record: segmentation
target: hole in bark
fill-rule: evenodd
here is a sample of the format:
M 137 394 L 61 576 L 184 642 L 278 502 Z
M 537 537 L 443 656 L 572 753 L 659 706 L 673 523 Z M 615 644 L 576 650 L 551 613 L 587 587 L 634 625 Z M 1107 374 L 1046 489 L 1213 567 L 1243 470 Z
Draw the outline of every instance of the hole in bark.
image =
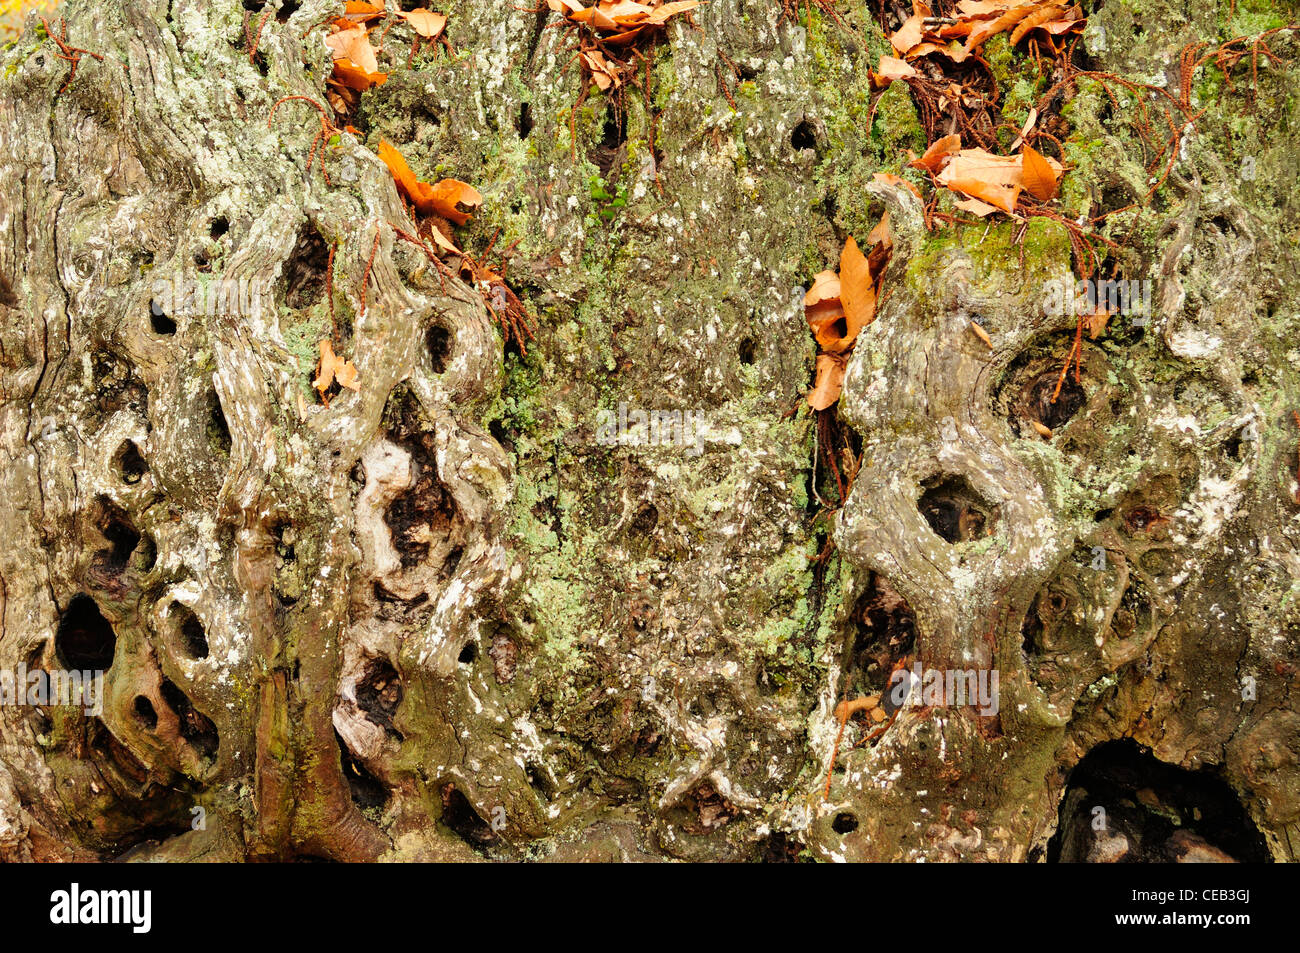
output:
M 738 356 L 742 365 L 753 365 L 755 361 L 756 346 L 753 337 L 746 337 L 740 341 L 738 348 Z
M 229 231 L 229 220 L 223 216 L 213 219 L 210 225 L 210 237 L 214 240 L 219 239 Z
M 150 319 L 152 330 L 158 335 L 174 335 L 177 330 L 177 324 L 169 318 L 157 302 L 151 299 L 149 304 L 150 308 Z
M 62 614 L 55 638 L 55 647 L 57 656 L 63 668 L 81 670 L 107 670 L 111 665 L 115 654 L 116 637 L 111 625 L 103 616 L 94 600 L 85 594 L 76 594 Z
M 161 684 L 161 693 L 165 702 L 176 715 L 181 737 L 194 747 L 202 757 L 211 759 L 216 756 L 219 746 L 219 737 L 214 723 L 195 708 L 188 697 L 172 682 L 164 677 Z
M 842 835 L 850 833 L 858 829 L 859 823 L 855 815 L 849 812 L 841 812 L 837 814 L 832 823 L 832 829 L 837 833 Z
M 791 146 L 798 152 L 807 149 L 816 149 L 817 142 L 814 126 L 805 118 L 793 128 L 791 135 Z
M 426 346 L 431 359 L 433 371 L 440 374 L 445 372 L 447 361 L 451 354 L 453 337 L 449 329 L 439 324 L 433 324 L 426 333 Z
M 208 418 L 206 431 L 207 439 L 220 455 L 229 456 L 232 446 L 232 438 L 220 398 L 215 390 L 209 391 L 208 404 Z
M 1052 397 L 1060 380 L 1059 369 L 1038 374 L 1026 387 L 1022 403 L 1027 417 L 1054 431 L 1069 421 L 1087 401 L 1086 393 L 1081 385 L 1074 380 L 1073 374 L 1067 375 L 1054 402 Z
M 244 9 L 251 12 L 260 12 L 264 5 L 264 0 L 243 0 L 242 4 Z
M 626 122 L 623 112 L 612 105 L 606 110 L 602 128 L 602 138 L 600 144 L 589 152 L 588 157 L 599 171 L 600 177 L 612 191 L 613 174 L 621 164 L 621 158 L 625 156 Z
M 307 225 L 299 231 L 294 248 L 284 266 L 284 299 L 287 307 L 297 310 L 307 308 L 324 299 L 329 258 L 329 245 L 314 227 Z
M 401 738 L 394 725 L 394 719 L 404 693 L 400 678 L 394 667 L 386 659 L 376 658 L 368 661 L 362 680 L 357 684 L 355 692 L 358 706 L 365 713 L 368 720 Z
M 1145 504 L 1141 504 L 1133 507 L 1126 511 L 1123 518 L 1125 525 L 1131 533 L 1145 531 L 1168 521 L 1166 517 L 1162 516 L 1156 508 Z
M 655 529 L 659 516 L 657 508 L 653 504 L 645 503 L 638 511 L 631 523 L 629 529 L 631 533 L 642 537 L 647 536 Z
M 300 7 L 298 0 L 284 0 L 276 14 L 276 18 L 279 23 L 286 23 Z
M 125 512 L 113 504 L 105 497 L 98 497 L 94 509 L 95 522 L 101 526 L 100 532 L 109 545 L 109 549 L 98 553 L 95 561 L 97 570 L 108 575 L 119 575 L 127 569 L 131 556 L 142 538 L 131 524 Z
M 1130 638 L 1147 628 L 1155 615 L 1151 600 L 1141 583 L 1135 581 L 1126 588 L 1111 621 L 1111 628 L 1114 635 L 1121 640 Z
M 521 103 L 516 127 L 520 138 L 521 139 L 527 138 L 534 126 L 534 122 L 532 116 L 531 106 L 528 102 Z
M 478 653 L 477 645 L 473 642 L 469 642 L 464 645 L 458 656 L 458 663 L 466 665 L 471 665 L 476 660 Z
M 982 538 L 991 533 L 992 509 L 973 489 L 965 477 L 958 475 L 933 479 L 923 484 L 924 491 L 918 502 L 918 508 L 936 534 L 949 543 L 965 542 Z
M 90 720 L 87 735 L 87 740 L 90 748 L 101 760 L 113 766 L 122 777 L 137 785 L 145 783 L 149 776 L 149 769 L 133 753 L 115 737 L 99 717 Z
M 443 808 L 441 819 L 442 823 L 471 845 L 477 847 L 491 843 L 495 838 L 490 826 L 480 817 L 468 800 L 453 784 L 447 784 L 440 790 Z
M 410 452 L 413 481 L 411 487 L 392 502 L 383 516 L 404 569 L 427 561 L 432 545 L 448 543 L 457 511 L 453 499 L 440 480 L 437 472 L 436 441 L 432 427 L 423 421 L 416 398 L 409 391 L 403 390 L 389 402 L 397 408 L 390 412 L 389 438 Z
M 761 841 L 761 850 L 759 856 L 759 860 L 764 863 L 796 863 L 800 861 L 800 854 L 804 846 L 788 833 L 784 831 L 776 831 Z
M 147 573 L 154 568 L 157 558 L 157 547 L 152 537 L 146 534 L 141 539 L 132 556 L 132 567 L 141 573 Z
M 1267 862 L 1271 859 L 1263 838 L 1232 788 L 1208 770 L 1191 771 L 1162 762 L 1128 738 L 1101 744 L 1089 752 L 1071 772 L 1060 808 L 1058 830 L 1048 845 L 1048 862 L 1138 863 L 1143 862 Z
M 386 786 L 353 757 L 339 733 L 335 730 L 335 736 L 340 752 L 341 767 L 348 784 L 351 798 L 358 808 L 383 808 L 388 802 L 390 794 Z
M 709 782 L 702 782 L 683 799 L 683 806 L 694 812 L 694 819 L 682 826 L 687 833 L 702 835 L 710 833 L 724 826 L 739 813 L 735 805 L 722 796 Z
M 868 579 L 866 588 L 856 601 L 850 619 L 853 626 L 853 646 L 846 667 L 840 698 L 851 699 L 865 695 L 881 695 L 885 707 L 889 707 L 888 679 L 895 665 L 911 653 L 915 642 L 915 615 L 909 604 L 884 577 L 872 571 Z
M 143 695 L 137 695 L 134 700 L 133 707 L 137 716 L 146 729 L 151 730 L 155 729 L 157 724 L 157 713 L 150 699 Z
M 204 627 L 196 614 L 188 607 L 178 602 L 172 602 L 170 612 L 177 632 L 179 644 L 189 658 L 200 659 L 208 657 L 209 647 Z
M 123 482 L 129 484 L 137 484 L 148 471 L 148 467 L 138 447 L 133 441 L 127 440 L 118 449 L 114 458 L 114 465 L 121 476 Z
M 417 607 L 428 601 L 428 594 L 422 592 L 410 598 L 404 598 L 392 592 L 377 579 L 373 584 L 373 592 L 376 600 L 380 602 L 396 604 L 411 608 Z

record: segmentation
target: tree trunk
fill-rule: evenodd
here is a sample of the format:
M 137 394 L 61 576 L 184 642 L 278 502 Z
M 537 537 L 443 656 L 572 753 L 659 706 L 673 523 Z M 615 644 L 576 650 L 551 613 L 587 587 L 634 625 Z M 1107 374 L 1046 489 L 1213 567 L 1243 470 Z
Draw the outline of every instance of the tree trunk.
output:
M 339 3 L 69 0 L 63 49 L 33 17 L 0 60 L 0 530 L 0 670 L 31 671 L 104 670 L 101 705 L 7 704 L 0 708 L 0 852 L 8 859 L 1117 859 L 1296 859 L 1300 849 L 1300 710 L 1290 694 L 1298 662 L 1297 331 L 1296 67 L 1266 56 L 1180 71 L 1184 46 L 1258 35 L 1297 17 L 1285 4 L 1111 0 L 1088 15 L 1077 68 L 1182 93 L 1199 113 L 1161 185 L 1148 164 L 1170 130 L 1099 80 L 1081 79 L 1050 104 L 1053 135 L 1064 143 L 1061 216 L 1097 222 L 1095 247 L 1152 290 L 1151 312 L 1113 316 L 1050 399 L 1076 335 L 1076 316 L 1043 307 L 1053 287 L 1074 285 L 1084 257 L 1063 224 L 1041 217 L 963 225 L 932 216 L 933 184 L 905 164 L 936 137 L 905 81 L 877 91 L 868 72 L 890 48 L 875 5 L 718 0 L 670 22 L 631 86 L 591 95 L 558 14 L 501 0 L 447 3 L 449 50 L 411 51 L 412 29 L 392 20 L 379 59 L 388 81 L 363 93 L 348 132 L 317 138 L 324 98 L 332 57 L 321 38 Z M 858 338 L 837 409 L 809 411 L 815 345 L 803 315 L 803 291 L 851 235 L 864 239 L 887 209 L 895 240 L 876 320 Z M 504 340 L 482 283 L 403 238 L 416 228 L 376 147 L 395 144 L 422 178 L 468 181 L 485 202 L 455 241 L 503 274 L 536 322 L 533 340 Z M 998 674 L 990 705 L 891 702 L 891 670 Z M 1002 35 L 984 50 L 1011 117 L 1061 78 Z M 359 390 L 313 390 L 321 338 L 359 370 Z M 838 702 L 879 695 L 884 723 L 861 711 L 840 732 Z M 1279 33 L 1268 48 L 1294 55 L 1293 33 Z M 901 172 L 926 198 L 884 178 Z

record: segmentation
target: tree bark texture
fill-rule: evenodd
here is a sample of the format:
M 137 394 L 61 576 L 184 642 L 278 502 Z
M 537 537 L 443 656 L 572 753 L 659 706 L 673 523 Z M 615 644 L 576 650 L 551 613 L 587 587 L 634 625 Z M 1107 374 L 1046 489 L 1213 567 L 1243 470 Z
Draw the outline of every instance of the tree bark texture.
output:
M 1104 231 L 1154 290 L 1151 321 L 1085 337 L 1062 404 L 1045 401 L 1075 336 L 1076 318 L 1044 313 L 1044 286 L 1076 277 L 1066 229 L 1044 219 L 927 227 L 921 199 L 872 175 L 900 171 L 928 142 L 906 83 L 875 92 L 867 72 L 889 48 L 872 3 L 852 0 L 787 16 L 771 0 L 719 0 L 671 23 L 650 58 L 648 93 L 588 95 L 557 15 L 504 0 L 447 2 L 449 51 L 410 54 L 411 29 L 392 25 L 379 58 L 389 81 L 364 93 L 351 132 L 317 145 L 318 113 L 295 95 L 322 103 L 331 63 L 322 25 L 342 4 L 71 0 L 61 8 L 75 65 L 34 18 L 0 60 L 0 668 L 104 668 L 102 713 L 44 704 L 0 707 L 0 852 L 9 859 L 1035 860 L 1106 853 L 1073 819 L 1099 796 L 1071 774 L 1089 752 L 1128 738 L 1143 754 L 1107 775 L 1148 815 L 1202 783 L 1224 813 L 1195 843 L 1238 859 L 1294 860 L 1300 849 L 1300 711 L 1292 694 L 1300 648 L 1297 419 L 1300 406 L 1296 66 L 1275 59 L 1194 73 L 1195 127 L 1146 210 Z M 1286 3 L 1110 0 L 1091 11 L 1082 43 L 1094 70 L 1177 91 L 1181 50 L 1300 20 Z M 806 405 L 815 348 L 803 316 L 803 288 L 889 210 L 896 243 L 878 316 L 857 341 L 837 414 L 862 456 L 829 449 Z M 538 320 L 535 340 L 507 348 L 477 286 L 438 268 L 397 234 L 408 214 L 375 147 L 395 143 L 423 178 L 457 177 L 483 191 L 484 206 L 457 238 L 470 251 L 510 252 L 506 279 Z M 1132 107 L 1086 81 L 1067 97 L 1062 207 L 1086 218 L 1142 201 L 1153 181 Z M 855 720 L 839 738 L 838 702 L 884 688 L 890 666 L 998 671 L 998 713 L 937 706 L 904 707 L 871 742 Z M 694 411 L 700 440 L 607 446 L 599 427 L 622 411 Z M 322 336 L 359 369 L 360 388 L 321 402 L 311 385 Z M 1015 97 L 1028 55 L 1003 40 L 994 67 Z M 1131 848 L 1155 829 L 1113 814 Z M 827 453 L 853 488 L 840 507 Z M 246 39 L 267 11 L 255 54 Z

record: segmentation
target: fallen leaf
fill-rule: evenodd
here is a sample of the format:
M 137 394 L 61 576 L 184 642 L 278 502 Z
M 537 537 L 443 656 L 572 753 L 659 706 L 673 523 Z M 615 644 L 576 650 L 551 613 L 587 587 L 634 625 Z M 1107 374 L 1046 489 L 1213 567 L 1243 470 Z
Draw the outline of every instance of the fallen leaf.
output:
M 970 55 L 989 38 L 1013 27 L 1035 11 L 1035 3 L 1023 3 L 1005 11 L 995 19 L 982 23 L 971 32 L 963 48 L 965 55 Z
M 476 208 L 482 203 L 483 197 L 475 188 L 463 182 L 453 179 L 443 179 L 430 188 L 428 193 L 430 206 L 435 213 L 459 225 L 464 225 L 469 219 Z M 470 211 L 461 211 L 459 206 L 463 206 Z
M 867 240 L 867 245 L 873 247 L 883 245 L 892 248 L 892 239 L 889 212 L 886 210 L 877 224 L 869 234 Z
M 1045 158 L 1028 144 L 1024 143 L 1022 150 L 1022 174 L 1025 190 L 1041 201 L 1049 201 L 1055 197 L 1057 189 L 1057 174 Z
M 1020 22 L 1011 36 L 1010 45 L 1015 46 L 1029 31 L 1061 16 L 1065 13 L 1065 8 L 1061 6 L 1053 6 L 1034 11 Z
M 841 302 L 845 310 L 846 333 L 839 346 L 826 350 L 837 351 L 845 350 L 853 344 L 860 331 L 874 319 L 875 305 L 875 288 L 870 266 L 853 237 L 849 236 L 842 251 L 839 272 L 841 287 Z
M 378 149 L 378 155 L 388 167 L 397 185 L 399 192 L 418 208 L 423 203 L 427 204 L 428 198 L 427 194 L 428 184 L 420 181 L 413 172 L 404 158 L 398 150 L 385 140 L 381 140 Z
M 1095 340 L 1105 329 L 1111 316 L 1110 312 L 1103 307 L 1098 307 L 1094 313 L 1084 317 L 1084 325 L 1088 330 L 1090 339 Z
M 1009 151 L 1013 152 L 1019 147 L 1035 124 L 1039 113 L 1035 107 L 1031 107 L 1027 119 L 1020 132 L 1017 138 L 1012 144 Z
M 961 199 L 954 202 L 954 207 L 961 210 L 974 214 L 982 218 L 999 210 L 994 206 L 974 198 Z
M 916 69 L 903 60 L 886 55 L 882 55 L 873 76 L 878 85 L 887 85 L 893 81 L 918 75 Z
M 819 346 L 827 350 L 834 348 L 843 336 L 838 325 L 844 320 L 845 314 L 841 299 L 841 283 L 838 275 L 831 271 L 824 271 L 816 275 L 812 285 L 805 296 L 805 316 Z
M 961 139 L 959 134 L 953 134 L 938 139 L 928 147 L 923 155 L 909 164 L 913 167 L 933 173 L 938 172 L 945 164 L 950 156 L 961 150 Z
M 347 59 L 367 73 L 374 73 L 379 71 L 375 52 L 368 39 L 368 31 L 359 25 L 346 29 L 337 31 L 325 37 L 325 42 L 332 52 L 334 59 Z
M 345 361 L 336 355 L 329 338 L 322 338 L 319 343 L 320 357 L 316 378 L 312 383 L 313 388 L 317 390 L 325 404 L 329 406 L 329 400 L 326 395 L 332 384 L 336 382 L 342 387 L 356 391 L 360 390 L 357 368 L 349 361 Z
M 387 74 L 383 72 L 369 72 L 355 65 L 350 59 L 341 58 L 334 61 L 331 79 L 343 86 L 357 92 L 363 92 L 372 86 L 381 85 L 387 80 Z
M 873 174 L 873 180 L 892 185 L 899 186 L 904 186 L 914 193 L 918 199 L 922 198 L 921 193 L 917 186 L 900 176 L 890 173 L 878 172 Z
M 435 39 L 441 35 L 447 24 L 447 16 L 441 13 L 422 8 L 406 12 L 398 12 L 399 16 L 406 20 L 419 36 L 428 39 Z
M 924 31 L 923 21 L 931 15 L 931 9 L 919 0 L 913 0 L 913 13 L 890 38 L 890 42 L 899 54 L 906 56 L 908 52 L 921 43 Z
M 841 394 L 847 366 L 847 355 L 821 353 L 816 356 L 816 370 L 814 387 L 807 397 L 808 404 L 815 411 L 825 410 L 836 402 Z

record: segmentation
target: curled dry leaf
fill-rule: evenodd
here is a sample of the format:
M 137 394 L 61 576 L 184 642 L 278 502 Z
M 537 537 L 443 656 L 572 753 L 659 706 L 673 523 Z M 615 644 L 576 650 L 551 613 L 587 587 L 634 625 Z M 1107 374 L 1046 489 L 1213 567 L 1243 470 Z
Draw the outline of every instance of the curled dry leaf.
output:
M 332 385 L 336 382 L 342 387 L 356 391 L 360 390 L 357 368 L 349 361 L 345 361 L 336 355 L 333 349 L 331 339 L 324 338 L 319 341 L 320 356 L 316 376 L 311 385 L 317 390 L 326 406 L 330 405 L 327 394 Z
M 436 39 L 441 35 L 447 24 L 447 16 L 441 13 L 422 8 L 406 12 L 399 12 L 398 16 L 404 19 L 418 35 L 426 39 Z
M 805 316 L 821 350 L 817 358 L 815 384 L 807 399 L 813 410 L 824 410 L 837 400 L 842 387 L 848 354 L 862 329 L 874 320 L 881 279 L 892 252 L 892 240 L 887 213 L 870 234 L 871 252 L 864 256 L 853 237 L 847 239 L 841 257 L 839 273 L 824 271 L 816 275 L 805 297 Z
M 423 215 L 435 214 L 461 225 L 465 224 L 474 210 L 482 201 L 482 195 L 470 185 L 453 179 L 445 179 L 433 185 L 419 180 L 399 151 L 385 140 L 381 140 L 378 153 L 393 175 L 399 191 Z M 461 211 L 460 206 L 464 206 L 469 212 Z
M 918 74 L 915 68 L 903 60 L 882 54 L 878 65 L 872 76 L 873 82 L 878 86 L 884 86 L 896 80 L 917 76 Z
M 809 393 L 807 399 L 809 406 L 815 411 L 825 410 L 836 402 L 841 394 L 847 367 L 847 355 L 821 353 L 816 356 L 816 371 L 814 388 Z
M 1038 197 L 1054 195 L 1062 168 L 1058 161 L 1042 156 L 1027 145 L 1019 156 L 996 156 L 982 149 L 953 149 L 961 144 L 958 136 L 949 136 L 935 143 L 922 158 L 912 164 L 931 171 L 939 185 L 979 201 L 974 204 L 968 200 L 958 202 L 957 207 L 981 216 L 990 214 L 988 206 L 1013 215 L 1021 192 L 1028 189 Z
M 325 38 L 325 42 L 332 52 L 334 59 L 348 59 L 357 67 L 368 73 L 374 73 L 379 71 L 376 55 L 369 41 L 368 32 L 363 26 L 355 25 L 332 33 Z
M 923 155 L 909 164 L 913 167 L 936 174 L 946 163 L 950 156 L 960 151 L 961 147 L 961 137 L 957 134 L 952 134 L 938 139 L 928 147 Z
M 346 88 L 358 92 L 363 92 L 372 86 L 381 85 L 386 82 L 387 74 L 383 72 L 369 72 L 357 66 L 347 58 L 341 58 L 334 61 L 331 79 Z
M 1056 196 L 1058 180 L 1057 174 L 1046 158 L 1032 148 L 1029 144 L 1025 143 L 1022 150 L 1022 171 L 1025 189 L 1033 196 L 1043 201 L 1049 201 Z
M 924 32 L 924 21 L 931 16 L 931 9 L 920 0 L 913 0 L 913 13 L 890 38 L 890 42 L 898 53 L 905 56 L 916 47 L 921 44 Z
M 1092 314 L 1084 317 L 1084 324 L 1089 333 L 1090 340 L 1095 340 L 1106 328 L 1111 316 L 1110 312 L 1104 307 L 1099 306 Z

